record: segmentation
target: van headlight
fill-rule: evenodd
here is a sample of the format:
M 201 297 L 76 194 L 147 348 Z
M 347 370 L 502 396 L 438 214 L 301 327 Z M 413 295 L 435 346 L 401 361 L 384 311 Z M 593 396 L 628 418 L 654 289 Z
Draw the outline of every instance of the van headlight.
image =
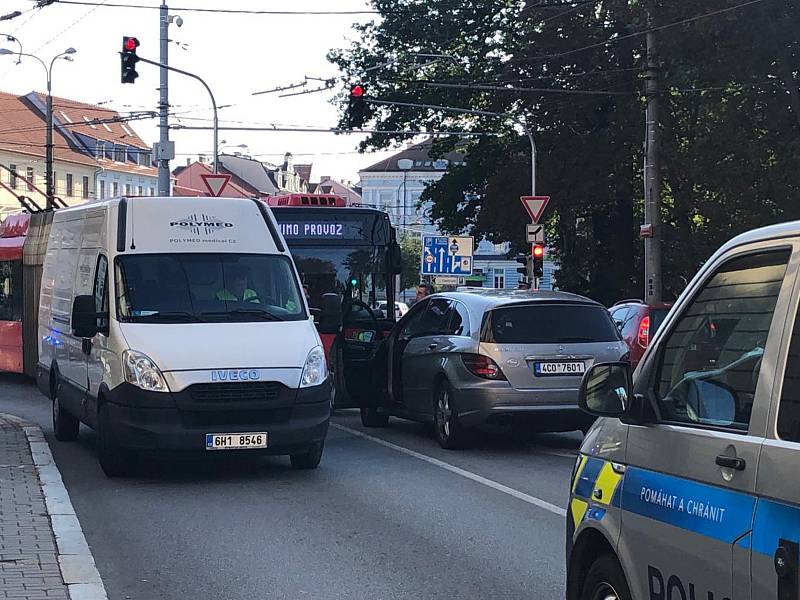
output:
M 122 359 L 125 381 L 147 391 L 164 392 L 168 391 L 167 385 L 161 372 L 152 359 L 140 352 L 133 350 L 127 350 L 123 352 Z
M 316 346 L 309 353 L 302 371 L 300 388 L 316 386 L 321 384 L 327 379 L 327 366 L 324 351 L 321 346 Z

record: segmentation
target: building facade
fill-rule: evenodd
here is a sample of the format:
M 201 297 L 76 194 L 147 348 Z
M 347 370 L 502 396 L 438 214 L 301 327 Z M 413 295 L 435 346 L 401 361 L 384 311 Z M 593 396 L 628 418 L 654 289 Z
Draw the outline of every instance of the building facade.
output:
M 418 206 L 422 194 L 428 184 L 435 182 L 442 178 L 450 166 L 461 166 L 467 158 L 460 152 L 452 152 L 441 158 L 437 159 L 431 157 L 432 141 L 427 140 L 359 171 L 362 201 L 363 205 L 373 207 L 387 212 L 393 225 L 402 233 L 418 236 L 439 234 L 436 227 L 430 222 L 428 206 Z
M 155 195 L 157 188 L 157 170 L 152 167 L 152 151 L 137 135 L 128 121 L 114 110 L 66 99 L 53 97 L 53 133 L 54 155 L 53 171 L 56 196 L 71 206 L 92 199 L 125 195 L 132 196 Z M 0 127 L 5 132 L 0 138 L 0 213 L 17 212 L 21 207 L 18 196 L 30 198 L 41 207 L 45 205 L 46 179 L 45 145 L 46 141 L 46 96 L 36 93 L 19 96 L 0 92 Z

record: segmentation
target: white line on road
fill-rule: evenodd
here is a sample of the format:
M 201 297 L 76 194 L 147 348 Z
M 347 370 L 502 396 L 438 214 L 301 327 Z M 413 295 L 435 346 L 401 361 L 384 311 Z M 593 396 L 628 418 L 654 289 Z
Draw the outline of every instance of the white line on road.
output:
M 331 426 L 351 434 L 371 441 L 426 462 L 463 477 L 543 509 L 562 517 L 566 516 L 566 510 L 544 500 L 509 487 L 438 459 L 432 457 L 359 431 L 336 423 L 331 423 Z

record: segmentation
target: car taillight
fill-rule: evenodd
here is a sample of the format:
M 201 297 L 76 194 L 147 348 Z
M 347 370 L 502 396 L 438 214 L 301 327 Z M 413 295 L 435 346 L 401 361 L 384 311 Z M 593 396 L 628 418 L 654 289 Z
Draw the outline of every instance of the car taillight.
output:
M 462 360 L 466 368 L 473 374 L 479 377 L 492 380 L 506 380 L 505 376 L 497 364 L 490 358 L 484 355 L 472 354 L 461 354 Z
M 650 317 L 646 315 L 641 321 L 639 326 L 638 337 L 638 343 L 643 349 L 647 348 L 649 341 L 649 337 Z

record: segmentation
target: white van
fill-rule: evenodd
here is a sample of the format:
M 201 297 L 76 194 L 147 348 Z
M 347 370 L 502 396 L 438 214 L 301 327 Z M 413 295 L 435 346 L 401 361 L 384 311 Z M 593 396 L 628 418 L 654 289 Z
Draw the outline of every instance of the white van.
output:
M 332 388 L 321 343 L 309 313 L 296 270 L 270 210 L 263 202 L 246 199 L 157 197 L 107 200 L 55 211 L 43 269 L 39 323 L 39 359 L 37 378 L 39 389 L 53 400 L 53 423 L 57 440 L 75 440 L 81 422 L 97 430 L 97 454 L 107 476 L 123 475 L 135 454 L 156 451 L 180 452 L 237 450 L 290 455 L 294 468 L 315 468 L 320 462 L 330 417 Z

